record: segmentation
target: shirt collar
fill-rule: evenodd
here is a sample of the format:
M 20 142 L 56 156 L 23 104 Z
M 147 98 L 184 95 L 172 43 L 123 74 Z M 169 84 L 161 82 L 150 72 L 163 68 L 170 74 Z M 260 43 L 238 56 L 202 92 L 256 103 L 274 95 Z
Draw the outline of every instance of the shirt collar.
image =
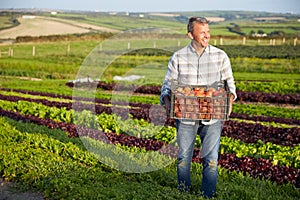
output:
M 189 50 L 193 53 L 194 53 L 198 55 L 196 51 L 192 45 L 192 43 L 190 43 L 189 46 Z M 209 45 L 205 48 L 203 54 L 204 52 L 208 53 L 210 49 L 210 45 Z

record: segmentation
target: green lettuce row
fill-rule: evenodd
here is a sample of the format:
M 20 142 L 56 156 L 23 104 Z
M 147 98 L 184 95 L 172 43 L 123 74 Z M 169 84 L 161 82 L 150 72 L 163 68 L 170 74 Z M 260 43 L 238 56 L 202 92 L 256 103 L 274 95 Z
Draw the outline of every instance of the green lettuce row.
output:
M 292 109 L 280 107 L 270 107 L 265 105 L 261 105 L 257 106 L 257 105 L 246 104 L 242 104 L 234 103 L 232 112 L 238 113 L 242 113 L 244 114 L 261 116 L 261 115 L 265 116 L 276 117 L 281 117 L 289 119 L 295 119 L 300 120 L 300 114 L 299 109 Z
M 227 137 L 221 137 L 220 153 L 234 153 L 238 157 L 246 156 L 256 158 L 263 158 L 271 160 L 274 165 L 283 165 L 295 168 L 300 168 L 300 145 L 294 146 L 295 147 L 287 146 L 282 146 L 274 144 L 270 142 L 265 143 L 259 140 L 255 143 L 248 144 L 243 142 L 242 141 Z
M 242 91 L 257 92 L 275 93 L 282 94 L 296 94 L 300 92 L 300 84 L 297 82 L 293 80 L 285 81 L 287 80 L 279 81 L 280 80 L 272 82 L 250 81 L 240 81 L 236 84 L 238 89 Z

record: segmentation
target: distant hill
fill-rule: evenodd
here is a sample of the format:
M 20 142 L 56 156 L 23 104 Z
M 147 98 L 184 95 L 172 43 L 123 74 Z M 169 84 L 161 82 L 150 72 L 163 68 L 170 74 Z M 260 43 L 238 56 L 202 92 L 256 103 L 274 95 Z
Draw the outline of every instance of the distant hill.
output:
M 15 39 L 20 36 L 40 36 L 55 35 L 59 35 L 79 33 L 86 33 L 94 31 L 103 32 L 116 32 L 118 31 L 113 29 L 85 23 L 81 23 L 74 20 L 68 20 L 41 16 L 31 15 L 24 15 L 21 17 L 17 18 L 19 24 L 16 26 L 11 28 L 0 30 L 0 39 Z
M 27 10 L 1 10 L 0 15 L 0 39 L 9 38 L 15 38 L 19 36 L 30 36 L 53 35 L 98 32 L 108 32 L 115 33 L 119 31 L 123 31 L 135 29 L 145 29 L 153 27 L 167 29 L 171 32 L 185 34 L 186 32 L 186 24 L 190 16 L 206 16 L 211 22 L 211 30 L 213 35 L 236 36 L 242 35 L 247 36 L 259 33 L 267 35 L 276 34 L 280 36 L 287 36 L 292 37 L 299 36 L 300 30 L 300 15 L 296 15 L 289 13 L 279 13 L 240 11 L 210 11 L 188 12 L 158 12 L 140 13 L 118 12 L 101 12 L 73 11 L 57 10 L 59 11 L 25 9 Z M 6 25 L 11 23 L 11 26 Z

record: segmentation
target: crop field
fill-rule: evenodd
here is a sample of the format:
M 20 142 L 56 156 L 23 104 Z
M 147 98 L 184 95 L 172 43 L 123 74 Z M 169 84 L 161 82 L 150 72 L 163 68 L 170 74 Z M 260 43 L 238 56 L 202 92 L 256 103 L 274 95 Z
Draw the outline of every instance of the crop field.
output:
M 164 22 L 159 15 L 139 20 L 163 27 L 179 26 L 177 33 L 155 33 L 150 31 L 128 32 L 111 36 L 104 35 L 95 39 L 80 39 L 81 35 L 75 39 L 37 42 L 21 42 L 0 45 L 0 175 L 3 180 L 17 183 L 17 188 L 23 191 L 32 191 L 41 193 L 45 199 L 199 199 L 203 199 L 200 194 L 202 164 L 200 153 L 201 146 L 200 139 L 196 138 L 192 167 L 192 192 L 188 194 L 177 191 L 176 158 L 177 150 L 175 120 L 166 118 L 164 108 L 159 105 L 159 96 L 168 61 L 173 52 L 189 42 L 185 36 L 178 33 L 183 32 L 182 24 L 172 18 Z M 242 44 L 244 36 L 238 36 L 228 32 L 224 34 L 225 27 L 214 23 L 215 27 L 219 26 L 220 35 L 212 36 L 211 43 L 225 50 L 230 58 L 237 88 L 238 97 L 233 106 L 233 111 L 229 119 L 225 121 L 222 132 L 219 161 L 219 175 L 216 199 L 228 200 L 237 199 L 276 199 L 289 200 L 300 199 L 300 56 L 298 43 L 294 44 L 294 37 L 278 38 L 276 44 L 270 43 L 270 38 L 261 39 L 261 43 L 257 45 L 257 38 Z M 60 18 L 124 31 L 125 27 L 107 23 L 112 16 L 99 18 L 88 15 L 68 13 L 56 17 Z M 140 76 L 135 81 L 124 81 L 113 79 L 117 76 L 121 77 Z M 114 19 L 121 24 L 129 17 Z M 136 24 L 129 20 L 128 26 L 136 28 Z M 224 44 L 220 44 L 222 36 Z

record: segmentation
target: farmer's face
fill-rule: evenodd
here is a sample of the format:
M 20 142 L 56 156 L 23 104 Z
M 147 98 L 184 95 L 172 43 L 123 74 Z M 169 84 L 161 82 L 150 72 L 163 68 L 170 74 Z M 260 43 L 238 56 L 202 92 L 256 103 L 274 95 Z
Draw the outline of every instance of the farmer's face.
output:
M 195 23 L 193 32 L 191 32 L 189 33 L 189 37 L 193 40 L 194 40 L 200 45 L 204 48 L 208 46 L 210 38 L 210 32 L 209 25 L 207 24 Z

